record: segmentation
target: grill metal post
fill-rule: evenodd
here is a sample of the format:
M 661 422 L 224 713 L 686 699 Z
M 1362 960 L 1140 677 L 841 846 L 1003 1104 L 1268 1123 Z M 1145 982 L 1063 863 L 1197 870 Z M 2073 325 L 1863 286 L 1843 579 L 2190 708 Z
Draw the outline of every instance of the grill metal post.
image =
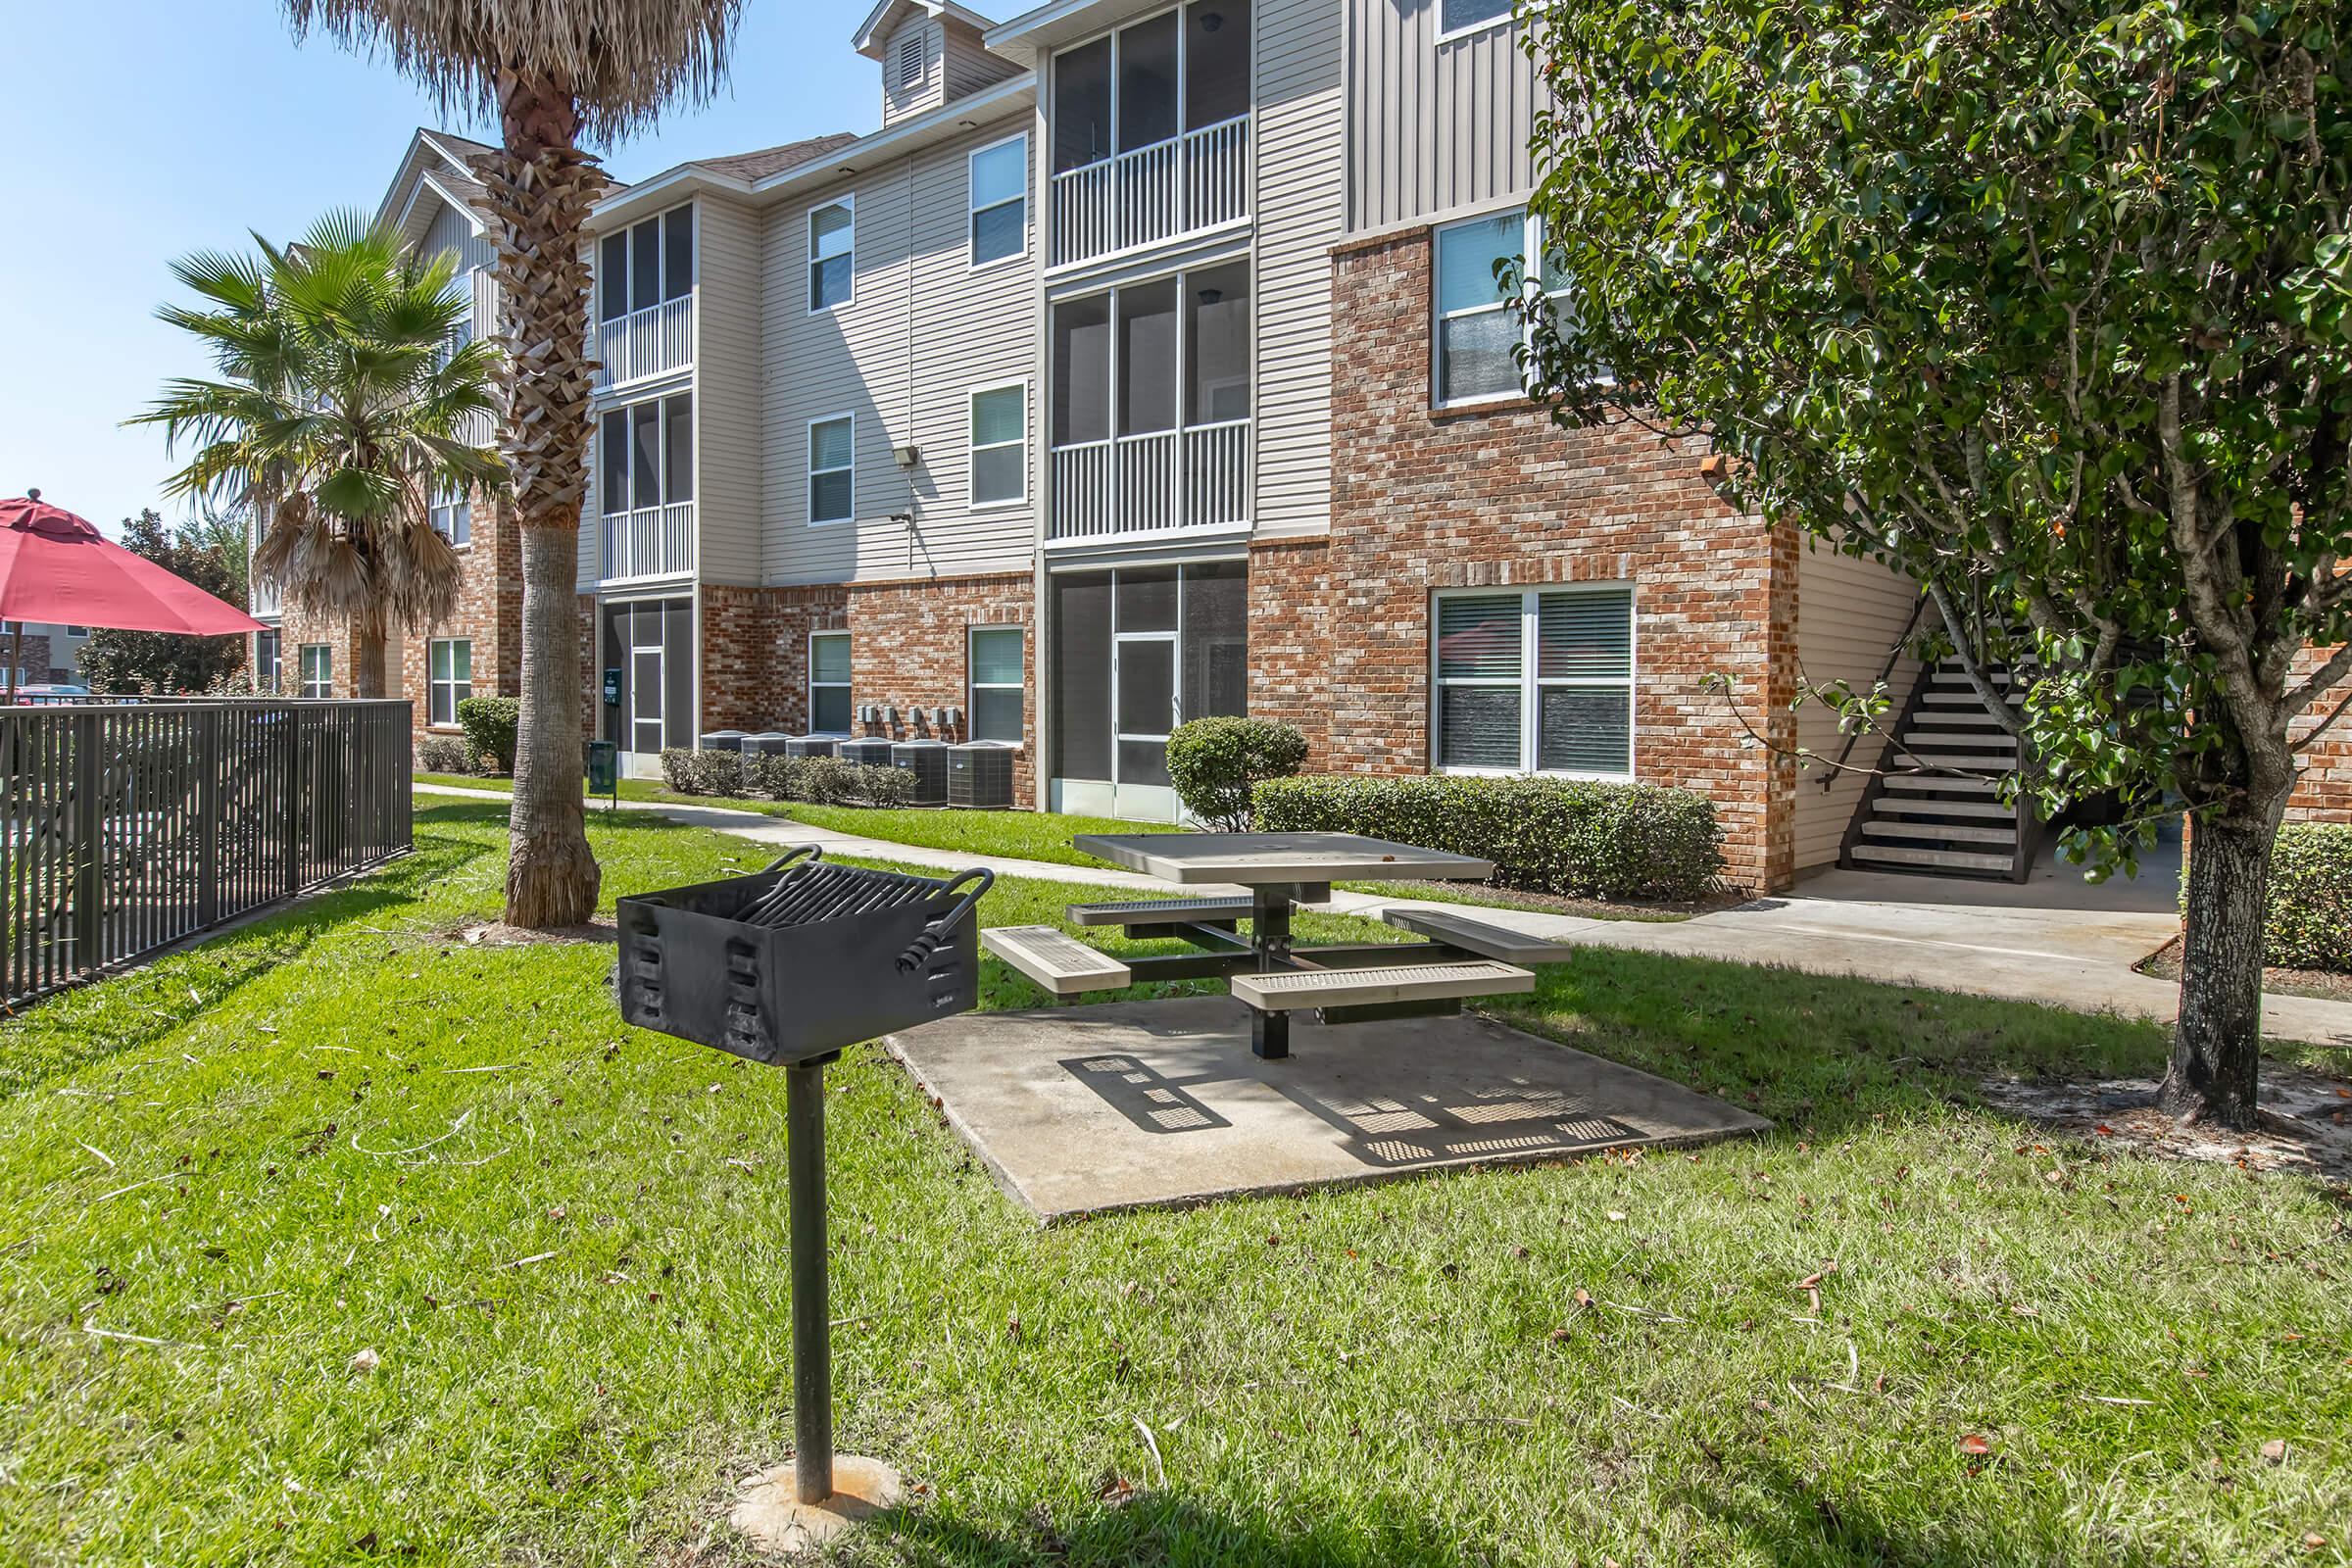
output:
M 806 1505 L 820 1502 L 834 1491 L 824 1167 L 823 1059 L 787 1066 L 787 1160 L 791 1259 L 793 1386 L 796 1433 L 795 1487 L 798 1500 Z

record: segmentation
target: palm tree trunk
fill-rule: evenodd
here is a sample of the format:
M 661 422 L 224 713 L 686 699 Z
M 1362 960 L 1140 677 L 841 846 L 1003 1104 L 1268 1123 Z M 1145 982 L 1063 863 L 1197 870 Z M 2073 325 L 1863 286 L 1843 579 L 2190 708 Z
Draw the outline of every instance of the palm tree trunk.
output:
M 386 661 L 389 640 L 383 627 L 361 617 L 352 622 L 354 695 L 361 700 L 377 700 L 387 696 Z
M 500 223 L 498 270 L 500 324 L 512 376 L 501 431 L 521 536 L 523 575 L 521 699 L 514 782 L 506 920 L 542 929 L 581 923 L 594 911 L 602 875 L 586 839 L 581 787 L 582 726 L 576 598 L 577 540 L 590 426 L 591 363 L 586 342 L 589 271 L 581 257 L 585 219 L 601 182 L 591 159 L 577 147 L 578 107 L 563 82 L 507 73 L 499 82 L 504 148 L 480 169 Z

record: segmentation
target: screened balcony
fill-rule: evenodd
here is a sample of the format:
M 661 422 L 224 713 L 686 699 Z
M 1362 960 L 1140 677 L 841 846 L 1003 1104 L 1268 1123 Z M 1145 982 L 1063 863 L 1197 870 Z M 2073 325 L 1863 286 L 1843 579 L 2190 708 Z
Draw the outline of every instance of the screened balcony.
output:
M 1052 540 L 1074 541 L 1249 526 L 1250 520 L 1252 441 L 1250 374 L 1250 308 L 1248 264 L 1236 261 L 1058 303 L 1053 315 Z
M 606 412 L 599 427 L 600 581 L 609 582 L 691 574 L 696 563 L 694 434 L 693 400 L 689 393 L 649 400 Z
M 1194 0 L 1054 57 L 1050 267 L 1063 267 L 1209 230 L 1247 219 L 1250 210 L 1250 51 L 1249 0 Z
M 695 214 L 691 203 L 604 237 L 599 246 L 597 270 L 598 319 L 593 332 L 592 352 L 599 364 L 594 386 L 602 390 L 691 368 L 695 346 Z

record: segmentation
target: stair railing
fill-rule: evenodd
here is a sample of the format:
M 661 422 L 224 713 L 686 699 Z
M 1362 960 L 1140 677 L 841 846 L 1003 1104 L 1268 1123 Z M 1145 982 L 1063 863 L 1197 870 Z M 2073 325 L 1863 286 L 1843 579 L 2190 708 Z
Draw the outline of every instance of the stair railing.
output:
M 1873 690 L 1885 684 L 1899 664 L 1929 602 L 1924 593 L 1915 600 L 1909 618 L 1888 651 L 1886 660 L 1874 679 Z M 1855 747 L 1870 726 L 1865 725 L 1847 731 L 1838 757 L 1819 782 L 1825 794 L 1830 791 L 1843 770 Z

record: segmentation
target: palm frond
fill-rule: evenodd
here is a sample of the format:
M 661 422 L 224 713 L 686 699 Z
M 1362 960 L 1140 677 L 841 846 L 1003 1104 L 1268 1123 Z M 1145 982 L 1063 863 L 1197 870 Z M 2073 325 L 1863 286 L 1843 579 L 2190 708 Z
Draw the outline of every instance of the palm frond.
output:
M 285 10 L 297 37 L 320 30 L 363 55 L 383 58 L 434 95 L 441 108 L 489 116 L 497 109 L 500 74 L 547 77 L 565 83 L 580 105 L 584 133 L 602 143 L 641 128 L 672 102 L 705 102 L 724 77 L 730 40 L 741 14 L 742 0 L 285 0 Z

